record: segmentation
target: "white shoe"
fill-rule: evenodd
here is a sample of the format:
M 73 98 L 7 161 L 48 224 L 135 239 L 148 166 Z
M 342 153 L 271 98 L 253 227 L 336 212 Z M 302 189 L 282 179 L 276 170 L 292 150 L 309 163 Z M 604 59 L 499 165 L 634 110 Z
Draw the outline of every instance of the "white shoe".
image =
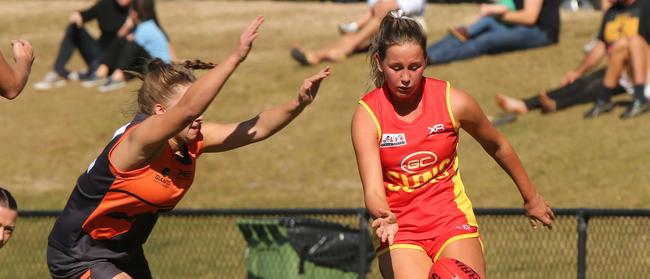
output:
M 355 22 L 348 22 L 346 23 L 341 23 L 338 25 L 338 29 L 341 34 L 354 33 L 358 31 L 359 29 L 359 27 L 357 23 Z
M 87 88 L 89 88 L 105 84 L 109 81 L 108 80 L 107 78 L 100 78 L 93 75 L 94 76 L 92 76 L 85 80 L 81 83 L 82 87 Z
M 99 91 L 104 93 L 107 92 L 113 91 L 124 87 L 126 86 L 126 81 L 115 81 L 111 79 L 107 79 L 109 80 L 103 85 L 99 87 Z
M 67 82 L 66 78 L 62 77 L 55 72 L 53 71 L 48 73 L 47 73 L 44 78 L 40 81 L 34 84 L 33 87 L 36 90 L 47 90 L 64 86 Z

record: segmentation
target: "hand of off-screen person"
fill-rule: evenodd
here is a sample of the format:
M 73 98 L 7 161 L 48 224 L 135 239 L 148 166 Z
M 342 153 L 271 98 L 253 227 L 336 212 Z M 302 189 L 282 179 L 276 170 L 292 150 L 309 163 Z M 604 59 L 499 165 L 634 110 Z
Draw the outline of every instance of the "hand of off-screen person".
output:
M 18 65 L 24 67 L 27 75 L 31 71 L 31 67 L 33 63 L 35 58 L 33 48 L 31 44 L 26 40 L 20 39 L 12 40 L 11 42 L 13 53 L 14 62 Z
M 399 229 L 398 224 L 396 220 L 396 217 L 391 211 L 379 210 L 380 216 L 374 220 L 371 224 L 373 228 L 376 228 L 376 233 L 378 237 L 382 243 L 388 241 L 389 246 L 393 244 L 394 238 Z
M 301 107 L 307 106 L 313 102 L 318 92 L 321 82 L 327 77 L 331 74 L 331 70 L 329 66 L 327 66 L 320 71 L 316 74 L 304 80 L 299 90 L 298 100 Z
M 255 18 L 242 32 L 240 36 L 239 42 L 237 47 L 236 52 L 239 57 L 239 63 L 245 60 L 248 54 L 252 48 L 252 44 L 254 40 L 258 37 L 259 33 L 259 29 L 260 25 L 264 22 L 264 17 L 260 15 Z
M 552 229 L 552 224 L 555 216 L 552 210 L 542 196 L 536 193 L 535 197 L 525 202 L 524 206 L 526 214 L 533 229 L 538 229 L 538 222 L 542 222 L 543 226 L 547 227 L 548 229 Z

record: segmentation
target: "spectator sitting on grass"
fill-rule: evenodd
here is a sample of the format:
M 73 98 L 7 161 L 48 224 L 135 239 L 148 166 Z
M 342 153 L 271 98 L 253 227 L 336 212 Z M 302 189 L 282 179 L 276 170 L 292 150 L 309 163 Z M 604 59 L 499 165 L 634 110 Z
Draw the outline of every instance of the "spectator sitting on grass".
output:
M 559 38 L 560 23 L 559 8 L 561 0 L 514 0 L 517 10 L 497 9 L 491 10 L 480 21 L 481 25 L 489 26 L 489 28 L 482 28 L 479 33 L 473 36 L 468 36 L 465 42 L 450 34 L 427 47 L 428 64 L 442 64 L 475 57 L 486 54 L 491 54 L 509 51 L 540 47 L 557 43 Z
M 116 38 L 127 34 L 131 24 L 127 21 L 129 4 L 130 6 L 132 0 L 101 0 L 88 9 L 79 12 L 75 12 L 70 15 L 69 23 L 65 30 L 65 34 L 61 42 L 58 53 L 51 72 L 47 73 L 42 80 L 34 84 L 34 89 L 39 90 L 48 90 L 57 87 L 64 86 L 68 80 L 74 80 L 85 79 L 87 76 L 76 71 L 70 71 L 66 69 L 66 65 L 72 56 L 75 49 L 78 49 L 82 57 L 88 68 L 87 72 L 92 73 L 98 68 L 107 50 Z M 101 34 L 97 40 L 89 34 L 84 27 L 84 24 L 96 18 Z
M 487 30 L 494 28 L 492 24 L 506 24 L 500 21 L 494 15 L 517 10 L 513 0 L 500 0 L 496 3 L 492 4 L 480 4 L 480 18 L 472 23 L 467 25 L 463 25 L 449 29 L 449 34 L 452 35 L 462 42 L 466 42 L 470 38 L 474 37 Z
M 295 46 L 291 51 L 292 58 L 302 65 L 305 66 L 318 64 L 324 61 L 329 61 L 338 62 L 343 60 L 348 56 L 356 52 L 366 51 L 370 45 L 370 39 L 378 32 L 381 21 L 390 10 L 399 9 L 403 10 L 407 15 L 417 21 L 422 27 L 426 29 L 426 24 L 424 20 L 424 14 L 426 5 L 426 1 L 422 0 L 368 0 L 368 4 L 370 8 L 360 19 L 354 22 L 339 24 L 339 30 L 343 36 L 339 40 L 330 45 L 313 50 L 309 50 L 300 46 Z
M 109 50 L 103 62 L 90 78 L 81 84 L 85 87 L 92 87 L 97 85 L 101 85 L 98 89 L 102 92 L 112 91 L 124 87 L 128 78 L 124 71 L 131 71 L 142 73 L 145 62 L 153 58 L 158 58 L 167 63 L 171 63 L 171 56 L 170 45 L 166 34 L 159 25 L 155 11 L 155 5 L 154 0 L 133 0 L 131 9 L 129 13 L 130 18 L 136 26 L 134 32 L 121 39 L 115 41 Z
M 642 2 L 635 0 L 609 0 L 614 4 L 604 14 L 598 37 L 598 41 L 588 54 L 584 58 L 579 66 L 565 74 L 562 85 L 572 83 L 600 62 L 604 56 L 608 58 L 607 68 L 600 87 L 595 93 L 596 101 L 593 107 L 583 115 L 587 118 L 593 118 L 610 111 L 614 108 L 611 98 L 616 91 L 619 80 L 626 70 L 630 73 L 634 89 L 634 101 L 620 117 L 624 119 L 637 116 L 650 109 L 650 105 L 644 95 L 647 72 L 646 66 L 647 62 L 645 58 L 648 46 L 645 38 L 640 35 L 649 36 L 646 32 L 640 33 L 639 27 L 650 23 L 650 18 L 646 16 L 641 17 L 642 11 L 650 8 L 646 1 Z

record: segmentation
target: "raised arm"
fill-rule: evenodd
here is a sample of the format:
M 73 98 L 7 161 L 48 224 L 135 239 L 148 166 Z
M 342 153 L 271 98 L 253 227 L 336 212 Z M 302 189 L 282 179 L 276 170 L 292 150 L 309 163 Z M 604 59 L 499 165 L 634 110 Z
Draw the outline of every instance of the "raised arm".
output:
M 551 228 L 554 217 L 553 212 L 541 195 L 537 193 L 524 168 L 520 160 L 507 139 L 494 128 L 474 99 L 466 93 L 452 88 L 451 97 L 451 102 L 453 114 L 459 122 L 461 127 L 480 143 L 483 148 L 501 167 L 512 179 L 516 185 L 524 201 L 524 208 L 533 228 L 537 228 L 537 221 L 541 221 L 545 227 Z
M 158 109 L 165 113 L 152 115 L 144 121 L 132 132 L 126 138 L 114 151 L 111 159 L 123 170 L 133 169 L 145 163 L 162 148 L 163 144 L 184 129 L 196 119 L 205 111 L 227 80 L 237 67 L 246 57 L 252 47 L 252 43 L 258 35 L 258 30 L 264 19 L 262 16 L 258 16 L 245 28 L 240 37 L 238 45 L 234 51 L 222 62 L 188 87 L 184 94 L 176 104 L 168 108 L 161 107 Z M 180 85 L 170 90 L 184 90 Z
M 28 78 L 34 58 L 34 53 L 31 44 L 25 40 L 15 40 L 11 41 L 14 61 L 15 63 L 13 67 L 8 64 L 0 52 L 0 96 L 9 99 L 13 99 L 17 97 L 24 88 L 27 82 Z
M 358 106 L 352 120 L 352 140 L 357 162 L 359 172 L 364 192 L 364 199 L 366 206 L 373 219 L 372 227 L 376 228 L 376 235 L 384 242 L 388 241 L 391 245 L 394 237 L 398 230 L 398 226 L 395 216 L 391 211 L 386 199 L 383 181 L 382 169 L 380 159 L 377 128 L 369 113 L 362 106 Z
M 595 46 L 591 50 L 590 52 L 585 55 L 579 66 L 565 74 L 561 81 L 561 86 L 565 86 L 572 83 L 594 67 L 606 56 L 607 52 L 605 42 L 598 40 Z
M 239 123 L 224 124 L 214 123 L 206 123 L 201 129 L 204 140 L 204 145 L 203 152 L 220 152 L 230 150 L 268 138 L 286 126 L 302 112 L 306 106 L 312 103 L 318 92 L 320 84 L 326 77 L 330 75 L 330 68 L 326 67 L 316 74 L 304 80 L 302 86 L 300 87 L 298 96 L 285 103 L 264 111 L 253 118 Z

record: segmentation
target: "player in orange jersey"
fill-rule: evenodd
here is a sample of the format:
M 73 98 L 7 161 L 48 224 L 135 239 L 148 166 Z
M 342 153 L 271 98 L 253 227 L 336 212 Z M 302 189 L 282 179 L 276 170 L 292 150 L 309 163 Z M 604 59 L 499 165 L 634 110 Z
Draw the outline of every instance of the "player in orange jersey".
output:
M 485 278 L 485 262 L 475 216 L 458 171 L 457 147 L 459 129 L 463 129 L 476 139 L 495 160 L 512 178 L 523 197 L 525 210 L 532 226 L 536 228 L 539 222 L 550 228 L 554 218 L 553 212 L 544 199 L 536 191 L 511 145 L 490 123 L 475 100 L 465 92 L 450 87 L 449 82 L 422 76 L 426 65 L 425 35 L 417 23 L 397 9 L 382 21 L 380 31 L 373 44 L 371 62 L 377 87 L 362 98 L 352 120 L 352 138 L 364 191 L 365 203 L 373 219 L 372 226 L 376 228 L 378 260 L 384 278 L 426 278 L 432 263 L 441 258 L 454 258 L 470 266 L 481 278 Z
M 149 62 L 138 96 L 139 110 L 133 121 L 118 130 L 103 151 L 80 177 L 62 213 L 56 222 L 49 236 L 47 255 L 50 273 L 55 278 L 152 278 L 143 251 L 143 245 L 156 222 L 159 213 L 172 210 L 191 186 L 194 176 L 196 159 L 203 153 L 219 152 L 233 149 L 268 138 L 288 124 L 306 108 L 315 98 L 321 81 L 330 74 L 329 68 L 325 68 L 315 75 L 306 79 L 300 88 L 298 96 L 283 104 L 269 109 L 247 121 L 225 124 L 203 122 L 202 115 L 232 73 L 247 56 L 264 18 L 259 16 L 250 23 L 241 34 L 237 48 L 218 66 L 195 62 L 178 65 L 165 64 L 159 59 Z M 187 67 L 215 67 L 197 81 Z

